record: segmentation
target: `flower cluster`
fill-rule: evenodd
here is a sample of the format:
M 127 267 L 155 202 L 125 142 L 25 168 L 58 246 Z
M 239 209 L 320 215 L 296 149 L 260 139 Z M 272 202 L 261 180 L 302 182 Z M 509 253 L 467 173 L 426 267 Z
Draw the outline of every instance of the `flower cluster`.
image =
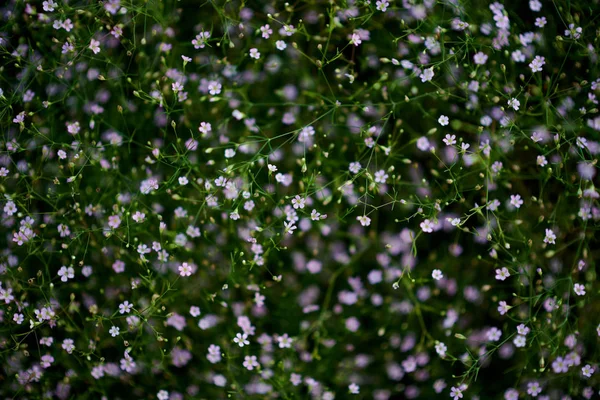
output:
M 504 399 L 593 399 L 599 392 L 600 289 L 596 264 L 600 213 L 597 169 L 600 139 L 597 1 L 369 0 L 283 2 L 88 0 L 6 1 L 0 4 L 0 111 L 0 349 L 2 398 L 271 399 Z

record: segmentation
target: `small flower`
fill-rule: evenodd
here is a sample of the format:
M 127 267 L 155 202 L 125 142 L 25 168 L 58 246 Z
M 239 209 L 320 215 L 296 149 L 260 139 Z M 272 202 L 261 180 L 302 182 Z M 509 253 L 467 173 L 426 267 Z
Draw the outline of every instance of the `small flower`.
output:
M 160 400 L 168 400 L 169 398 L 169 392 L 165 390 L 160 390 L 157 394 L 157 399 Z
M 434 76 L 433 66 L 429 68 L 424 70 L 419 76 L 420 77 L 422 82 L 426 82 L 431 81 Z
M 113 215 L 108 217 L 108 224 L 110 228 L 115 229 L 116 229 L 120 226 L 121 222 L 120 217 L 117 215 Z
M 355 383 L 351 383 L 348 387 L 350 393 L 353 394 L 359 394 L 360 390 L 360 387 Z
M 547 24 L 547 20 L 546 17 L 537 17 L 535 21 L 535 26 L 540 27 L 538 28 L 542 28 Z
M 520 348 L 525 347 L 526 343 L 526 337 L 522 335 L 516 335 L 514 339 L 513 340 L 513 344 L 518 348 Z
M 132 304 L 127 301 L 125 301 L 119 305 L 119 313 L 122 314 L 129 313 L 133 307 L 133 304 Z
M 207 86 L 208 90 L 209 90 L 209 94 L 213 96 L 221 93 L 222 85 L 217 81 L 210 81 Z
M 445 115 L 441 115 L 438 119 L 438 123 L 442 126 L 447 126 L 449 123 L 449 118 L 446 116 Z
M 292 339 L 289 337 L 287 333 L 286 333 L 283 335 L 278 337 L 277 340 L 280 348 L 290 348 L 292 343 Z
M 256 59 L 257 61 L 260 57 L 260 53 L 257 48 L 252 48 L 249 53 L 250 57 Z
M 454 135 L 446 134 L 444 140 L 443 138 L 443 142 L 448 146 L 451 146 L 457 143 L 456 140 L 456 135 Z
M 523 204 L 523 200 L 522 200 L 520 195 L 518 194 L 516 195 L 511 195 L 510 198 L 510 204 L 514 206 L 514 207 L 518 209 Z
M 555 244 L 556 235 L 554 233 L 551 229 L 545 229 L 545 237 L 543 241 L 544 243 L 551 244 Z
M 57 3 L 52 0 L 47 0 L 43 2 L 43 10 L 47 12 L 53 12 L 55 8 L 56 7 L 58 6 Z
M 296 195 L 291 201 L 292 205 L 294 209 L 303 209 L 305 206 L 305 201 L 307 200 L 302 198 L 298 195 Z
M 244 347 L 245 345 L 249 345 L 250 342 L 247 340 L 248 336 L 246 333 L 237 333 L 235 338 L 232 340 L 240 346 L 238 347 Z
M 284 41 L 280 40 L 279 39 L 276 43 L 276 48 L 281 51 L 285 50 L 287 47 L 286 43 Z
M 463 394 L 461 389 L 460 388 L 452 387 L 451 389 L 450 398 L 451 396 L 454 400 L 463 398 Z
M 58 272 L 58 276 L 60 276 L 62 282 L 67 282 L 69 278 L 70 279 L 74 279 L 74 272 L 75 272 L 73 267 L 70 267 L 62 266 Z
M 359 46 L 362 42 L 361 38 L 359 37 L 361 36 L 356 33 L 353 33 L 351 37 L 350 43 L 356 45 L 354 46 Z
M 422 223 L 421 221 L 420 227 L 424 233 L 432 233 L 433 231 L 434 226 L 433 222 L 428 219 L 425 219 Z
M 510 98 L 508 102 L 508 106 L 514 109 L 515 110 L 519 110 L 520 102 L 515 98 Z
M 574 283 L 574 291 L 578 296 L 582 296 L 586 294 L 585 287 L 583 284 L 576 283 L 575 285 Z
M 194 38 L 196 39 L 192 40 L 192 44 L 193 44 L 195 49 L 204 48 L 210 36 L 210 32 L 201 32 Z
M 542 390 L 538 382 L 534 381 L 533 382 L 529 382 L 527 385 L 527 393 L 531 395 L 532 397 L 536 397 Z
M 487 336 L 488 340 L 493 341 L 497 341 L 501 338 L 502 332 L 501 330 L 496 327 L 491 327 L 487 332 Z
M 436 353 L 441 357 L 445 357 L 447 349 L 447 347 L 444 343 L 438 342 L 435 346 Z
M 388 6 L 389 8 L 389 4 L 388 0 L 377 0 L 376 3 L 376 9 L 382 12 L 386 12 L 387 8 Z
M 100 51 L 100 42 L 94 39 L 91 39 L 91 41 L 89 47 L 93 52 L 95 54 L 99 53 Z
M 593 375 L 595 370 L 588 364 L 583 367 L 582 368 L 581 370 L 584 377 L 589 378 Z
M 192 267 L 187 263 L 185 262 L 177 268 L 180 274 L 181 277 L 191 276 L 192 272 Z
M 371 219 L 365 215 L 361 216 L 359 216 L 356 218 L 360 223 L 363 226 L 369 226 L 371 222 Z
M 510 274 L 507 268 L 505 267 L 501 268 L 503 269 L 496 269 L 496 274 L 495 278 L 498 280 L 503 281 L 507 278 L 510 277 Z
M 500 314 L 500 315 L 504 315 L 509 311 L 511 307 L 507 305 L 506 301 L 500 301 L 499 303 L 498 310 Z
M 260 30 L 264 39 L 268 39 L 273 32 L 273 30 L 271 29 L 269 24 L 265 24 L 267 25 L 261 26 Z
M 434 269 L 432 272 L 432 278 L 436 280 L 439 280 L 443 278 L 443 274 L 441 270 L 437 269 Z
M 519 335 L 526 335 L 530 332 L 530 328 L 523 324 L 521 324 L 517 326 L 517 331 Z
M 545 66 L 545 58 L 540 56 L 536 56 L 535 58 L 529 65 L 533 73 L 534 73 L 541 71 L 544 64 Z
M 249 370 L 252 370 L 260 365 L 257 360 L 257 357 L 253 355 L 251 356 L 245 356 L 243 364 L 243 366 Z
M 119 335 L 120 329 L 118 327 L 114 326 L 113 325 L 109 331 L 109 332 L 113 338 Z
M 484 65 L 487 61 L 488 57 L 485 53 L 481 52 L 479 52 L 475 54 L 473 58 L 476 65 Z

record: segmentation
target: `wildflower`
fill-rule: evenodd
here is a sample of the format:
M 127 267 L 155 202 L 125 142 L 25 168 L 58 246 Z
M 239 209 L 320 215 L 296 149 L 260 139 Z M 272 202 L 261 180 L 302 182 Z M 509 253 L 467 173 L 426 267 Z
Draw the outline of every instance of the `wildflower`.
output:
M 369 226 L 371 222 L 371 219 L 368 217 L 364 215 L 356 218 L 360 223 L 363 226 Z
M 441 357 L 445 357 L 447 349 L 447 347 L 444 343 L 438 342 L 435 346 L 436 353 Z
M 245 356 L 243 364 L 243 366 L 249 370 L 252 370 L 260 365 L 257 360 L 257 357 L 253 355 L 251 356 Z
M 260 53 L 257 48 L 252 48 L 249 53 L 250 57 L 256 59 L 257 61 L 260 57 Z
M 516 208 L 518 209 L 523 204 L 523 200 L 522 200 L 520 195 L 518 194 L 516 195 L 511 195 L 510 198 L 510 204 Z
M 296 195 L 291 201 L 292 204 L 294 209 L 303 209 L 305 206 L 305 202 L 306 200 L 302 198 L 298 195 Z
M 53 12 L 58 5 L 57 3 L 52 0 L 46 0 L 42 2 L 43 9 L 44 11 L 49 12 Z
M 553 371 L 557 374 L 567 372 L 569 367 L 568 365 L 562 357 L 558 357 L 553 361 L 552 366 Z
M 443 274 L 441 270 L 437 269 L 434 269 L 432 272 L 432 278 L 436 280 L 439 280 L 443 278 Z
M 547 20 L 546 17 L 537 17 L 535 21 L 535 26 L 540 27 L 538 28 L 542 28 L 547 24 Z
M 539 12 L 540 11 L 542 7 L 542 3 L 538 0 L 530 0 L 529 2 L 529 6 L 531 10 L 535 12 Z
M 222 85 L 217 81 L 210 81 L 207 86 L 209 91 L 209 94 L 214 96 L 220 94 L 221 92 Z
M 461 389 L 460 388 L 452 387 L 451 390 L 450 397 L 451 397 L 455 400 L 463 398 L 463 394 Z
M 351 383 L 348 387 L 350 393 L 353 394 L 359 394 L 360 390 L 360 386 L 355 383 Z
M 511 307 L 507 305 L 508 304 L 504 301 L 500 301 L 499 304 L 498 308 L 498 312 L 502 315 L 506 314 L 510 309 Z
M 531 395 L 533 397 L 535 397 L 542 391 L 540 386 L 538 382 L 536 381 L 532 381 L 534 382 L 528 382 L 527 387 L 527 393 Z
M 432 233 L 433 231 L 434 226 L 433 222 L 428 219 L 425 219 L 422 223 L 421 221 L 420 227 L 424 233 Z
M 359 46 L 362 42 L 361 38 L 360 37 L 357 33 L 353 33 L 351 37 L 350 43 L 353 44 L 355 45 L 353 46 Z
M 554 233 L 551 229 L 545 229 L 545 237 L 543 241 L 544 243 L 551 244 L 555 244 L 556 235 Z
M 569 25 L 569 29 L 564 31 L 564 35 L 567 37 L 571 37 L 574 39 L 579 39 L 581 35 L 582 31 L 582 27 L 577 27 L 572 23 L 570 24 Z
M 516 335 L 514 339 L 513 340 L 513 344 L 516 346 L 514 347 L 520 348 L 525 347 L 526 343 L 526 337 L 522 335 Z
M 588 364 L 583 367 L 582 367 L 581 371 L 584 377 L 589 378 L 594 374 L 594 368 L 593 368 Z
M 198 34 L 192 42 L 192 45 L 193 43 L 195 49 L 200 49 L 205 47 L 207 42 L 210 37 L 210 33 L 205 31 L 203 31 Z
M 287 46 L 285 42 L 281 40 L 277 40 L 279 41 L 276 41 L 276 48 L 281 51 L 285 50 Z
M 374 179 L 376 183 L 385 183 L 388 177 L 388 173 L 387 175 L 384 170 L 380 170 L 375 173 L 375 177 Z
M 505 267 L 501 268 L 503 269 L 496 269 L 496 274 L 495 278 L 498 280 L 504 281 L 506 278 L 510 277 L 510 274 L 507 268 Z
M 160 400 L 168 400 L 169 398 L 169 392 L 165 390 L 160 390 L 157 394 L 157 399 Z
M 442 126 L 447 126 L 449 123 L 449 118 L 446 116 L 445 115 L 441 115 L 438 119 L 438 123 Z
M 287 333 L 286 333 L 283 335 L 278 337 L 277 340 L 280 348 L 290 348 L 292 343 L 292 339 L 290 338 L 289 337 Z
M 529 65 L 533 73 L 541 71 L 544 64 L 545 66 L 545 58 L 540 56 L 536 56 L 535 58 Z
M 133 305 L 127 301 L 125 301 L 119 305 L 119 313 L 122 314 L 129 313 L 133 307 Z
M 447 146 L 451 146 L 455 144 L 456 144 L 456 135 L 454 135 L 446 134 L 445 139 L 444 137 L 443 141 Z
M 578 296 L 582 296 L 586 294 L 585 287 L 583 284 L 575 283 L 574 286 L 574 291 Z
M 99 53 L 100 51 L 100 42 L 94 39 L 91 39 L 91 41 L 89 47 L 93 52 L 95 54 Z
M 519 110 L 520 102 L 515 98 L 510 98 L 508 102 L 508 106 L 514 109 L 515 110 Z
M 491 327 L 487 332 L 487 336 L 488 340 L 493 341 L 498 341 L 500 338 L 502 334 L 501 330 L 495 327 Z
M 117 215 L 113 215 L 108 217 L 108 224 L 110 228 L 115 229 L 116 229 L 120 226 L 121 222 L 120 217 Z
M 476 65 L 484 65 L 487 61 L 488 57 L 485 53 L 481 52 L 479 52 L 475 54 L 473 58 Z
M 58 272 L 58 276 L 60 276 L 62 282 L 67 282 L 69 278 L 70 279 L 74 279 L 74 272 L 75 272 L 73 267 L 70 267 L 62 266 Z
M 269 24 L 267 24 L 262 26 L 261 26 L 260 30 L 264 39 L 268 39 L 273 32 Z
M 240 346 L 238 347 L 244 347 L 245 345 L 249 345 L 250 342 L 247 340 L 248 336 L 246 333 L 237 333 L 235 338 L 232 340 Z
M 118 327 L 114 326 L 112 326 L 109 331 L 109 332 L 113 338 L 119 335 L 119 333 L 120 329 Z
M 431 67 L 429 68 L 424 70 L 419 76 L 420 77 L 422 82 L 426 82 L 431 81 L 434 76 L 433 67 Z
M 387 7 L 389 7 L 389 2 L 386 0 L 377 0 L 376 3 L 376 8 L 378 11 L 385 12 L 387 11 Z
M 180 274 L 181 277 L 191 276 L 192 272 L 192 267 L 187 263 L 185 262 L 177 268 Z

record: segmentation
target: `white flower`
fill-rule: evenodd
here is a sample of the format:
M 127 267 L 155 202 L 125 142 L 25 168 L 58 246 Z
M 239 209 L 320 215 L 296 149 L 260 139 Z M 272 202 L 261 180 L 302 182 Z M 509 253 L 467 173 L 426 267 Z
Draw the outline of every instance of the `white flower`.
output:
M 433 232 L 434 224 L 429 219 L 425 219 L 420 225 L 421 229 L 426 233 L 431 233 Z
M 545 232 L 545 237 L 543 241 L 544 243 L 551 244 L 555 244 L 556 235 L 554 233 L 551 229 L 546 229 Z
M 536 56 L 535 58 L 529 65 L 533 73 L 541 71 L 544 64 L 545 66 L 545 58 L 540 56 Z
M 441 115 L 438 119 L 438 123 L 442 126 L 447 126 L 449 123 L 449 118 L 446 116 L 445 115 Z
M 433 67 L 431 67 L 429 68 L 424 70 L 419 76 L 420 77 L 422 82 L 426 82 L 431 81 L 434 76 Z
M 248 336 L 246 333 L 237 333 L 235 338 L 232 340 L 240 346 L 238 347 L 244 347 L 245 345 L 249 345 L 250 342 L 247 340 Z
M 70 279 L 74 279 L 74 272 L 75 272 L 73 267 L 70 267 L 62 266 L 58 272 L 58 276 L 60 276 L 62 282 L 67 282 L 69 278 Z
M 515 98 L 510 98 L 508 102 L 508 106 L 513 108 L 515 110 L 519 110 L 520 102 Z
M 364 215 L 356 218 L 360 223 L 363 226 L 369 226 L 371 221 L 372 220 L 368 217 Z
M 260 53 L 257 48 L 252 48 L 249 53 L 250 57 L 256 59 L 257 61 L 260 57 Z
M 100 42 L 94 39 L 91 39 L 91 41 L 89 47 L 93 52 L 95 54 L 99 53 L 100 51 Z

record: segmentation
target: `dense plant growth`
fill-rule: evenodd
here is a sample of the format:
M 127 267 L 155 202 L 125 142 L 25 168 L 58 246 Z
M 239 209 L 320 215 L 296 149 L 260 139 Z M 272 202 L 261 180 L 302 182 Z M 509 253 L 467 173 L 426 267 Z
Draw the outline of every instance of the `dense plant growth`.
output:
M 376 0 L 284 1 L 176 0 L 10 0 L 1 5 L 0 42 L 0 396 L 18 399 L 340 399 L 351 398 L 380 399 L 597 399 L 600 322 L 597 234 L 600 216 L 597 169 L 600 140 L 598 53 L 600 10 L 597 0 Z

